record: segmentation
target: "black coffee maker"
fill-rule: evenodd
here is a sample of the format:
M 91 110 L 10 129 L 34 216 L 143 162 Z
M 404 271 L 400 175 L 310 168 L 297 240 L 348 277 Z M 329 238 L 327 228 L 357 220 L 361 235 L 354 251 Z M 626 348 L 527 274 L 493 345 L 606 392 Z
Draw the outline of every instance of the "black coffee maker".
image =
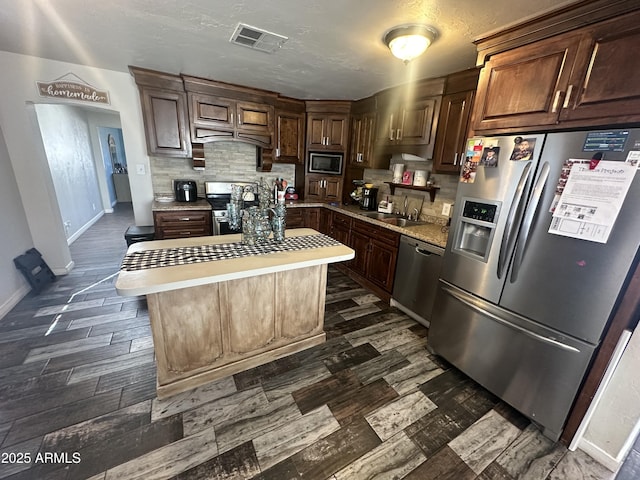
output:
M 361 200 L 360 203 L 360 208 L 364 210 L 369 210 L 373 211 L 377 209 L 377 198 L 378 188 L 369 188 L 363 187 Z

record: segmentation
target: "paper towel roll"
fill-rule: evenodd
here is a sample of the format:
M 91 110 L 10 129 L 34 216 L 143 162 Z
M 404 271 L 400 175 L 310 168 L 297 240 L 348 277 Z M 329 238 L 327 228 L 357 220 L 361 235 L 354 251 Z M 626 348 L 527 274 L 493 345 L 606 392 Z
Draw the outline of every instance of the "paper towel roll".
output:
M 403 164 L 394 164 L 393 167 L 393 183 L 402 183 L 403 178 L 403 174 L 405 165 Z

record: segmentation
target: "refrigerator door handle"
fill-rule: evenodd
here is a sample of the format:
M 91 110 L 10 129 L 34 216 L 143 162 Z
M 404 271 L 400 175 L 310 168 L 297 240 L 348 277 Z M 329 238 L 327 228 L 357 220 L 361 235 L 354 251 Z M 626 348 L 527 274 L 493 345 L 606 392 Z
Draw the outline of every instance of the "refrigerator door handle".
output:
M 525 215 L 522 227 L 518 236 L 516 243 L 515 255 L 510 280 L 513 284 L 517 279 L 520 267 L 522 263 L 527 245 L 529 235 L 534 218 L 537 212 L 543 191 L 550 172 L 550 166 L 548 162 L 545 162 L 542 167 L 540 175 L 534 187 L 530 203 Z
M 540 341 L 554 346 L 561 349 L 574 352 L 580 352 L 580 350 L 574 347 L 531 331 L 523 327 L 513 323 L 497 314 L 482 307 L 466 292 L 455 290 L 441 280 L 440 283 L 442 289 L 451 296 L 480 314 L 490 318 L 499 323 L 513 329 L 517 330 L 525 335 Z
M 503 236 L 499 253 L 497 268 L 497 276 L 500 280 L 504 273 L 507 263 L 506 261 L 509 256 L 509 246 L 514 234 L 514 229 L 519 223 L 519 218 L 516 222 L 516 216 L 521 210 L 521 203 L 525 187 L 528 180 L 531 167 L 530 161 L 524 168 L 517 186 L 514 196 L 508 215 L 505 228 L 505 233 Z

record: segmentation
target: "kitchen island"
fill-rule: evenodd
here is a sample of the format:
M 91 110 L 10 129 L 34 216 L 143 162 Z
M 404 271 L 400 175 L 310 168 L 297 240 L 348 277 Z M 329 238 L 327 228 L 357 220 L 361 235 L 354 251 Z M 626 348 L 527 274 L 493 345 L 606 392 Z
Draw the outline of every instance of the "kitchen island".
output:
M 287 231 L 285 244 L 268 244 L 263 248 L 254 248 L 241 244 L 241 234 L 135 243 L 129 247 L 116 283 L 118 295 L 129 296 L 146 295 L 157 363 L 157 394 L 162 398 L 190 389 L 213 380 L 257 366 L 324 342 L 323 320 L 328 263 L 345 261 L 354 257 L 353 250 L 314 230 L 304 228 Z

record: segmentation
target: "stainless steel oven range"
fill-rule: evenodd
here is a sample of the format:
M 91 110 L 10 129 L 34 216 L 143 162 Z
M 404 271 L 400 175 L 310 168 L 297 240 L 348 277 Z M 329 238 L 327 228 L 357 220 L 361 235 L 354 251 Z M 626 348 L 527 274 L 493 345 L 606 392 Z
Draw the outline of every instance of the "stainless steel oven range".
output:
M 229 228 L 226 207 L 231 198 L 231 185 L 243 185 L 244 189 L 244 193 L 243 198 L 245 207 L 258 206 L 257 183 L 253 182 L 235 181 L 211 181 L 205 183 L 205 197 L 212 207 L 212 222 L 214 235 L 222 235 L 236 233 L 240 231 L 234 231 Z

